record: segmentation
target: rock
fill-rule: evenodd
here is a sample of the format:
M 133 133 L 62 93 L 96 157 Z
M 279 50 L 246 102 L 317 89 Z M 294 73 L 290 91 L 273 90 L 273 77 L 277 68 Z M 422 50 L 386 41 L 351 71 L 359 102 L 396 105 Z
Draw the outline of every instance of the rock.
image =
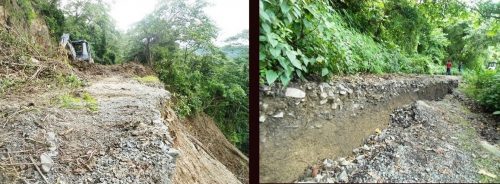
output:
M 279 112 L 272 117 L 277 118 L 283 118 L 284 117 L 284 113 L 283 112 Z
M 269 86 L 265 85 L 263 86 L 262 87 L 262 91 L 270 91 L 271 89 Z
M 358 155 L 360 156 L 356 157 L 356 159 L 359 163 L 359 161 L 364 160 L 365 156 L 366 155 Z
M 173 157 L 176 157 L 180 155 L 180 151 L 172 148 L 170 148 L 167 153 L 169 155 Z
M 33 64 L 40 64 L 40 61 L 35 58 L 31 57 L 30 60 Z
M 359 148 L 355 148 L 354 150 L 353 148 L 353 153 L 355 153 L 355 154 L 360 152 Z
M 333 165 L 333 161 L 329 159 L 325 159 L 323 163 L 323 166 L 327 168 L 331 168 Z
M 321 182 L 321 180 L 325 177 L 323 175 L 319 174 L 317 176 L 316 174 L 315 181 L 317 182 Z
M 262 110 L 265 111 L 268 109 L 268 104 L 264 103 L 262 105 Z
M 339 91 L 339 94 L 342 95 L 346 95 L 348 93 L 345 91 Z
M 369 151 L 371 149 L 365 144 L 363 147 L 364 150 Z
M 327 93 L 323 92 L 320 94 L 321 99 L 324 99 L 328 97 Z
M 498 157 L 500 157 L 500 150 L 496 146 L 489 144 L 486 140 L 485 142 L 484 140 L 480 142 L 480 145 L 485 149 L 491 153 L 497 156 Z
M 487 171 L 483 169 L 481 169 L 477 172 L 480 174 L 493 178 L 497 178 L 498 177 L 494 174 Z
M 54 164 L 53 160 L 51 158 L 48 153 L 43 153 L 40 155 L 41 167 L 41 168 L 44 173 L 48 173 L 50 171 Z
M 339 104 L 335 103 L 332 104 L 332 109 L 336 110 L 339 106 Z
M 345 170 L 343 171 L 342 172 L 339 176 L 340 177 L 338 177 L 340 182 L 348 182 L 348 177 L 346 171 Z
M 333 91 L 329 91 L 328 93 L 328 97 L 334 98 L 335 96 L 334 92 Z
M 259 122 L 263 123 L 264 121 L 265 123 L 266 117 L 265 115 L 264 115 L 260 115 L 259 120 Z
M 299 98 L 305 98 L 306 93 L 303 91 L 299 89 L 295 88 L 287 88 L 285 94 L 286 97 Z
M 320 101 L 320 105 L 326 104 L 328 100 L 329 99 L 324 99 Z

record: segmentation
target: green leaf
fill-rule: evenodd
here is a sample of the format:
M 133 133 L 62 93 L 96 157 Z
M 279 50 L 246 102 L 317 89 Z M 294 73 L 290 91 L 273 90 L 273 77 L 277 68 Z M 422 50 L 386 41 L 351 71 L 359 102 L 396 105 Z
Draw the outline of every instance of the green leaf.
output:
M 267 70 L 266 73 L 266 79 L 269 85 L 270 85 L 279 77 L 278 73 L 274 72 L 276 71 L 271 70 Z
M 290 77 L 291 73 L 290 75 L 281 75 L 280 77 L 281 83 L 282 81 L 283 86 L 287 86 L 290 80 L 291 80 L 291 75 Z
M 493 115 L 500 115 L 500 111 L 495 111 L 494 113 L 493 111 Z
M 266 12 L 262 11 L 260 13 L 259 11 L 260 18 L 264 19 L 262 20 L 268 20 L 266 21 L 270 22 L 270 19 Z
M 270 51 L 272 55 L 276 58 L 276 57 L 280 56 L 281 52 L 281 49 L 277 48 L 270 48 Z
M 274 36 L 274 34 L 272 33 L 268 34 L 267 35 L 268 41 L 271 45 L 272 47 L 276 47 L 276 46 L 278 43 L 278 41 L 273 38 Z
M 271 28 L 267 23 L 263 23 L 262 26 L 263 30 L 264 28 L 264 33 L 270 33 L 271 32 Z
M 290 9 L 290 7 L 287 3 L 286 1 L 282 1 L 284 2 L 280 4 L 281 10 L 283 14 L 287 14 Z
M 322 76 L 324 76 L 328 75 L 329 71 L 327 68 L 323 68 L 322 71 Z
M 302 69 L 302 68 L 301 64 L 299 60 L 297 60 L 296 55 L 297 53 L 294 51 L 286 51 L 286 54 L 288 58 L 294 67 L 299 68 L 297 69 Z

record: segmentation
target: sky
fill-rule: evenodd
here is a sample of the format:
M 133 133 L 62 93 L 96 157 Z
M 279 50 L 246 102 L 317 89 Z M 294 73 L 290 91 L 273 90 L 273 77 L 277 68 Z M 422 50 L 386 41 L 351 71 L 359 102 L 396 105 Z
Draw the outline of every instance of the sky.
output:
M 248 28 L 249 24 L 249 0 L 207 0 L 211 5 L 205 9 L 206 14 L 211 18 L 219 29 L 219 35 L 216 41 L 216 45 L 220 45 L 223 40 L 240 32 Z M 136 22 L 140 21 L 143 17 L 154 10 L 157 0 L 112 0 L 110 14 L 116 22 L 118 29 L 125 31 L 129 28 Z

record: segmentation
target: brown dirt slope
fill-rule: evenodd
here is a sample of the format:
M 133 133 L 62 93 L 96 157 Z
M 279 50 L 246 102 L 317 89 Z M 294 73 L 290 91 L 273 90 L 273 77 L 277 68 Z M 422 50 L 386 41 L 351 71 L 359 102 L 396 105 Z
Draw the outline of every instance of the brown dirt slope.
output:
M 236 176 L 227 169 L 217 158 L 207 146 L 211 144 L 205 144 L 201 142 L 194 136 L 189 133 L 190 132 L 177 118 L 171 109 L 167 109 L 166 114 L 166 120 L 169 124 L 170 133 L 173 137 L 174 141 L 174 147 L 180 151 L 180 155 L 177 160 L 176 165 L 176 170 L 173 179 L 173 183 L 184 184 L 207 183 L 222 183 L 226 184 L 237 183 L 241 183 Z
M 225 138 L 223 134 L 216 125 L 214 121 L 210 117 L 205 114 L 201 114 L 193 118 L 185 120 L 183 123 L 187 128 L 190 134 L 191 134 L 203 143 L 213 156 L 214 156 L 226 166 L 231 171 L 235 174 L 242 183 L 248 183 L 249 174 L 248 165 L 248 158 Z

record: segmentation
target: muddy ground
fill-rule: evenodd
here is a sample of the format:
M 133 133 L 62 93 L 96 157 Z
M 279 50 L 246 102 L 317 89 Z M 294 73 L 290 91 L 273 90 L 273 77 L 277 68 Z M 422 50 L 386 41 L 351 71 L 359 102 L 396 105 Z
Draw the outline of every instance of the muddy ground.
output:
M 353 153 L 353 149 L 360 149 L 371 135 L 391 129 L 391 114 L 399 114 L 393 111 L 419 100 L 423 100 L 430 103 L 436 100 L 448 99 L 447 94 L 452 93 L 454 88 L 458 85 L 460 79 L 455 77 L 441 76 L 399 76 L 395 75 L 381 76 L 353 76 L 337 78 L 330 83 L 309 83 L 292 84 L 288 87 L 300 89 L 303 93 L 295 93 L 277 88 L 262 87 L 261 94 L 260 167 L 260 182 L 290 182 L 297 181 L 324 182 L 338 182 L 355 181 L 360 182 L 373 181 L 399 182 L 420 181 L 478 181 L 473 179 L 480 179 L 478 172 L 471 172 L 475 169 L 474 159 L 467 160 L 466 154 L 453 154 L 444 160 L 451 161 L 456 157 L 464 161 L 453 164 L 461 164 L 468 173 L 459 173 L 465 176 L 472 176 L 467 180 L 463 180 L 459 177 L 445 177 L 433 172 L 443 171 L 440 167 L 425 167 L 425 171 L 438 176 L 433 178 L 423 174 L 410 177 L 389 177 L 385 164 L 394 162 L 395 156 L 381 156 L 388 161 L 366 164 L 371 170 L 364 172 L 376 176 L 376 180 L 371 180 L 364 176 L 358 176 L 361 171 L 353 166 L 341 166 L 342 162 L 356 163 L 355 158 L 369 159 L 371 155 L 360 156 Z M 489 129 L 489 140 L 498 140 L 498 129 L 496 123 L 490 123 L 490 128 L 478 129 L 479 132 Z M 403 157 L 407 155 L 418 155 L 419 151 L 414 152 L 408 151 L 407 147 L 397 147 L 402 151 L 396 155 Z M 406 163 L 407 170 L 403 172 L 421 172 L 409 169 L 416 164 L 427 165 L 421 160 Z M 432 136 L 424 136 L 419 140 L 409 139 L 412 143 L 417 144 L 431 140 Z M 477 116 L 482 120 L 489 119 L 485 122 L 495 122 L 490 116 L 481 114 Z M 498 171 L 498 166 L 486 168 L 494 173 Z M 399 131 L 388 141 L 398 140 Z M 372 170 L 377 170 L 386 169 L 381 176 Z M 338 169 L 326 170 L 325 164 L 331 169 L 335 167 L 337 163 Z M 459 95 L 461 100 L 456 101 L 463 102 L 463 95 Z M 445 104 L 456 103 L 444 100 Z M 428 157 L 432 159 L 432 155 L 422 154 Z

